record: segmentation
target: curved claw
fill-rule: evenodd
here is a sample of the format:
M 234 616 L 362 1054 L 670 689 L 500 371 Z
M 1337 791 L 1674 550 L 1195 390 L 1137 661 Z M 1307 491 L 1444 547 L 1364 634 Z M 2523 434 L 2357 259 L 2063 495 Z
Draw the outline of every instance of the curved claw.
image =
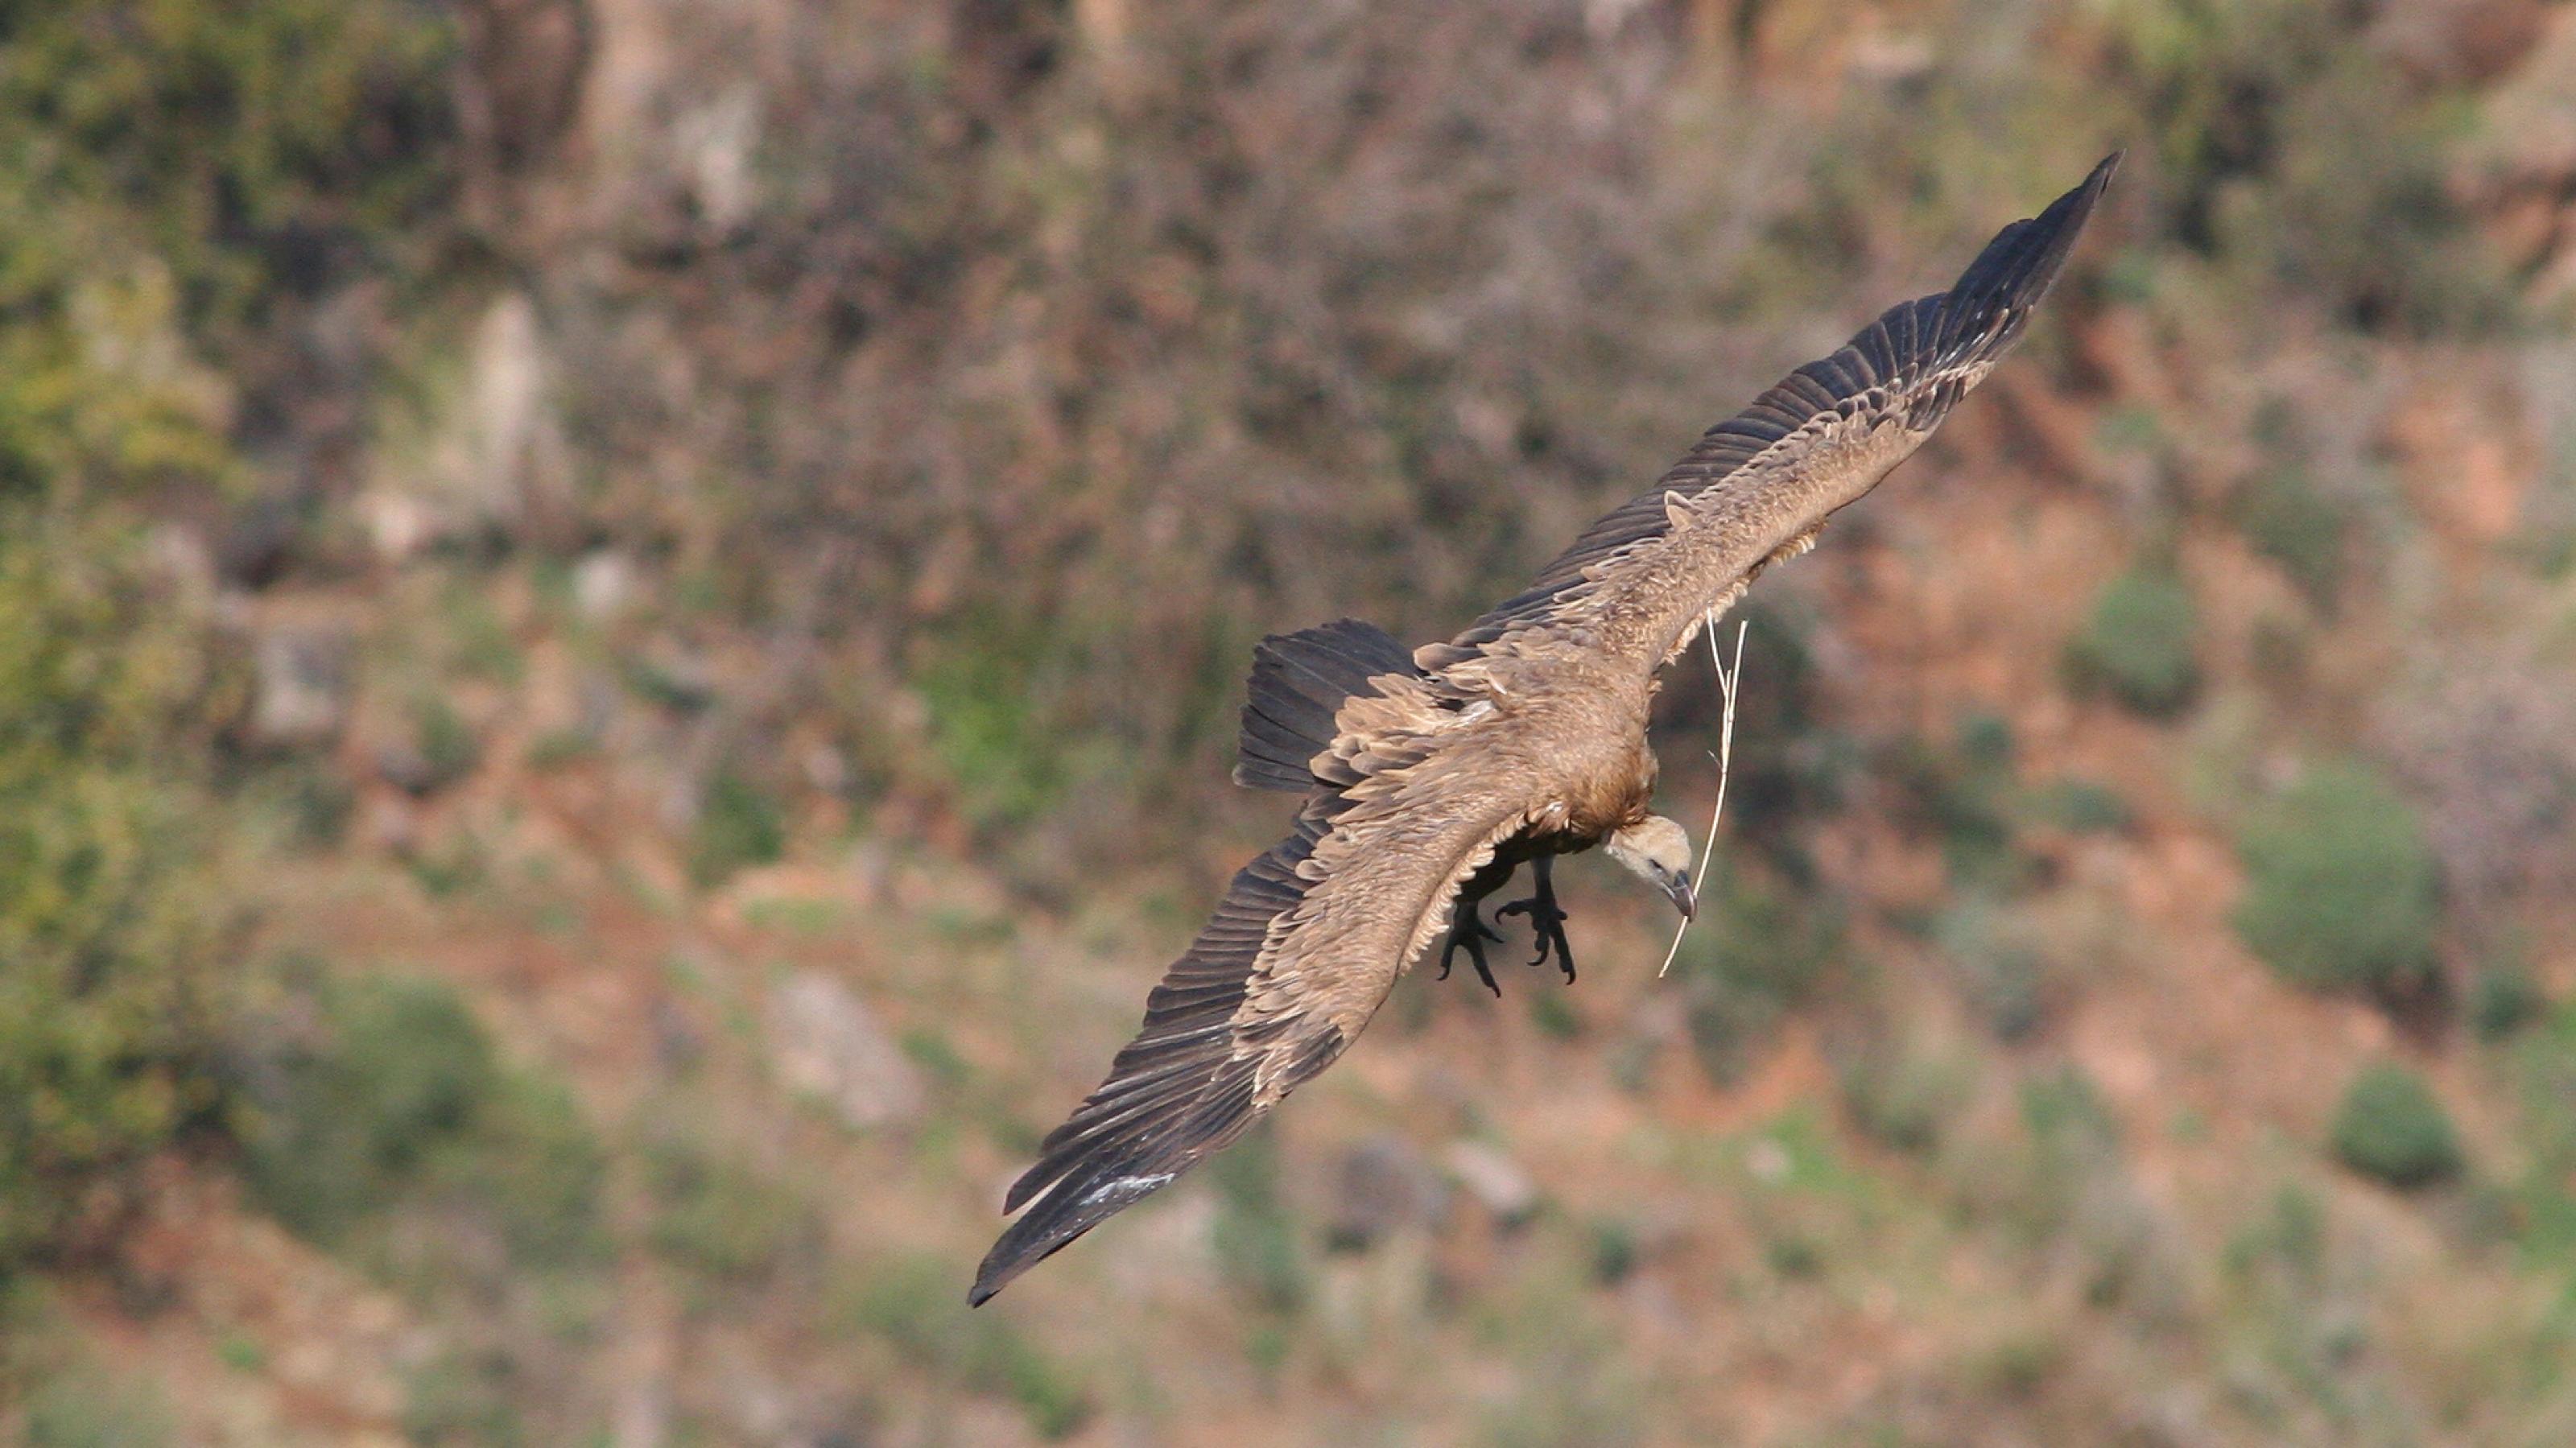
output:
M 1501 995 L 1484 952 L 1484 941 L 1499 941 L 1503 938 L 1468 908 L 1454 922 L 1447 938 L 1437 979 L 1445 980 L 1449 976 L 1455 954 L 1462 948 L 1466 950 L 1480 980 L 1498 999 Z
M 1570 944 L 1563 927 L 1569 916 L 1551 900 L 1536 896 L 1499 907 L 1495 912 L 1498 917 L 1523 913 L 1530 917 L 1537 952 L 1529 963 L 1533 968 L 1545 963 L 1554 954 L 1569 983 L 1576 978 Z

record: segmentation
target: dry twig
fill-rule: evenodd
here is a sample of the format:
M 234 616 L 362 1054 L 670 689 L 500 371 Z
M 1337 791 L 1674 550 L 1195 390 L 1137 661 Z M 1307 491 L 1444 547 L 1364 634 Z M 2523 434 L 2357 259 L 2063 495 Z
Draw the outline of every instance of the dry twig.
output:
M 1723 703 L 1720 747 L 1715 757 L 1720 766 L 1720 777 L 1708 837 L 1693 884 L 1694 898 L 1703 898 L 1702 891 L 1716 848 L 1718 827 L 1722 818 L 1730 769 L 1738 684 L 1742 665 L 1742 652 L 1749 620 L 1740 620 L 1732 668 L 1719 656 L 1715 630 L 1716 620 L 1712 615 L 1704 628 Z M 1686 919 L 1677 928 L 1675 937 L 1658 972 L 1658 979 L 1667 974 L 1690 922 Z

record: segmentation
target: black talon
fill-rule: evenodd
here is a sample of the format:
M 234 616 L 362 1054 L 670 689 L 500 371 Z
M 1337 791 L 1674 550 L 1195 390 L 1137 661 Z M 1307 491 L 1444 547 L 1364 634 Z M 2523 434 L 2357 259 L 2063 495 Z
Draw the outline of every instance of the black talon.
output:
M 1479 917 L 1472 902 L 1462 901 L 1447 938 L 1437 979 L 1447 979 L 1454 956 L 1462 947 L 1466 950 L 1481 982 L 1499 999 L 1501 993 L 1491 971 L 1484 949 L 1484 941 L 1499 941 L 1503 938 Z
M 1568 983 L 1574 982 L 1576 974 L 1570 943 L 1563 928 L 1568 916 L 1558 905 L 1553 894 L 1550 857 L 1542 856 L 1531 863 L 1536 889 L 1531 897 L 1501 906 L 1496 912 L 1498 917 L 1519 914 L 1529 915 L 1537 950 L 1530 964 L 1535 967 L 1546 962 L 1553 951 Z

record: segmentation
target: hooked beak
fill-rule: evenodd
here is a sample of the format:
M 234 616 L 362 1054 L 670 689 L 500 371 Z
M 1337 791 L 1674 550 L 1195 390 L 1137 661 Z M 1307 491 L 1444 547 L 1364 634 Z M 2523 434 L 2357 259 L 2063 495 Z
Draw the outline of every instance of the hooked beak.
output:
M 1694 920 L 1696 913 L 1696 899 L 1688 872 L 1666 873 L 1659 871 L 1660 881 L 1668 896 L 1685 921 Z

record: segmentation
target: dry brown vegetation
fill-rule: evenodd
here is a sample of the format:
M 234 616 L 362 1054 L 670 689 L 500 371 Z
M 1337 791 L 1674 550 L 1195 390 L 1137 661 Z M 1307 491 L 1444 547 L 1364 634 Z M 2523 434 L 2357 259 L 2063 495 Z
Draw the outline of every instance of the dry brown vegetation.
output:
M 85 0 L 0 14 L 0 1436 L 49 1443 L 2564 1443 L 2576 1429 L 2576 199 L 2576 11 L 2528 0 L 1325 4 L 590 0 Z M 2117 145 L 2129 166 L 2028 344 L 1900 475 L 1754 598 L 1722 856 L 1668 980 L 1656 901 L 1570 866 L 1583 979 L 1406 980 L 1365 1042 L 1266 1133 L 968 1314 L 961 1299 L 1005 1183 L 1131 1029 L 1146 985 L 1277 811 L 1224 783 L 1253 638 L 1350 613 L 1419 639 L 1451 632 L 1758 387 L 1957 264 Z M 1718 691 L 1693 658 L 1664 695 L 1667 808 L 1696 820 L 1713 790 Z

